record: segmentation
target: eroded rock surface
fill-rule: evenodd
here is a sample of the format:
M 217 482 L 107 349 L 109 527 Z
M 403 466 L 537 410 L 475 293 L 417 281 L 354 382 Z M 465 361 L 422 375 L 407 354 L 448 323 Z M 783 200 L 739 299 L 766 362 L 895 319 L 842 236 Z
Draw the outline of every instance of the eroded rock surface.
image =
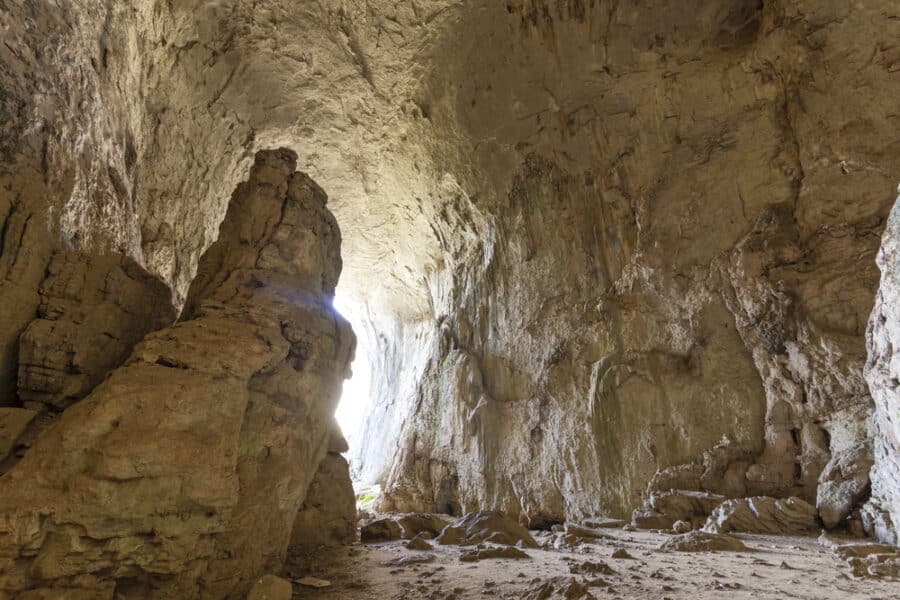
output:
M 355 347 L 351 327 L 330 307 L 340 268 L 340 234 L 321 190 L 306 176 L 295 172 L 296 155 L 282 150 L 259 153 L 249 179 L 234 192 L 218 239 L 200 261 L 201 269 L 188 294 L 189 313 L 179 324 L 148 335 L 125 362 L 85 398 L 70 407 L 0 482 L 0 590 L 10 593 L 85 595 L 95 598 L 123 596 L 242 598 L 260 574 L 281 570 L 294 519 L 329 443 L 331 419 Z
M 704 527 L 704 531 L 714 533 L 744 532 L 749 533 L 792 535 L 811 534 L 819 529 L 818 515 L 815 507 L 799 498 L 793 497 L 782 499 L 767 497 L 751 497 L 751 498 L 727 500 L 714 509 Z
M 113 369 L 126 359 L 135 345 L 148 333 L 173 324 L 176 314 L 168 287 L 126 256 L 113 254 L 94 256 L 71 252 L 57 252 L 50 261 L 46 278 L 40 287 L 41 299 L 37 319 L 31 322 L 20 337 L 18 369 L 18 398 L 29 409 L 60 411 L 87 395 Z
M 537 548 L 537 543 L 527 529 L 517 523 L 501 513 L 494 511 L 479 511 L 467 515 L 448 525 L 435 540 L 440 544 L 474 545 L 483 542 L 489 542 L 506 545 L 521 545 L 528 548 Z
M 290 543 L 292 547 L 309 550 L 324 546 L 352 543 L 356 538 L 357 509 L 347 460 L 338 453 L 329 452 L 321 461 L 293 525 Z
M 900 201 L 892 211 L 882 238 L 882 244 L 877 259 L 881 274 L 881 283 L 868 327 L 867 337 L 869 357 L 866 367 L 866 375 L 875 403 L 873 420 L 875 432 L 875 461 L 871 476 L 872 499 L 863 511 L 863 520 L 869 533 L 884 542 L 900 545 L 900 364 L 894 349 L 900 346 Z

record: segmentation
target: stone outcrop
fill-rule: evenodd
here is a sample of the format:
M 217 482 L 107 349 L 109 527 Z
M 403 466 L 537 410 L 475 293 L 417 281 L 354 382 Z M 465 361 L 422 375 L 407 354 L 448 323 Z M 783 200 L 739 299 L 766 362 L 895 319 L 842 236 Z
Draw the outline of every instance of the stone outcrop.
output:
M 674 536 L 659 546 L 662 550 L 686 552 L 710 552 L 723 551 L 746 552 L 752 551 L 741 540 L 733 536 L 702 531 L 695 531 Z
M 92 256 L 79 253 L 59 252 L 50 261 L 47 276 L 40 288 L 41 300 L 37 318 L 29 324 L 20 337 L 18 368 L 18 398 L 28 409 L 61 411 L 82 398 L 99 384 L 106 375 L 126 359 L 135 345 L 148 333 L 172 324 L 176 317 L 169 289 L 162 281 L 148 273 L 128 257 L 116 254 Z
M 819 529 L 818 515 L 815 507 L 799 498 L 776 499 L 771 497 L 753 497 L 741 499 L 727 500 L 714 509 L 703 529 L 707 533 L 723 533 L 738 532 L 783 535 L 796 535 L 809 534 Z
M 340 270 L 340 235 L 323 193 L 307 176 L 295 172 L 296 156 L 287 150 L 260 152 L 248 181 L 235 191 L 217 241 L 205 253 L 188 295 L 187 310 L 178 324 L 148 335 L 120 367 L 83 399 L 69 407 L 0 481 L 0 591 L 13 595 L 26 588 L 33 594 L 64 594 L 68 597 L 160 597 L 241 598 L 262 573 L 280 571 L 295 518 L 329 443 L 333 411 L 354 350 L 354 335 L 330 304 Z
M 900 365 L 896 360 L 895 348 L 900 347 L 900 201 L 892 211 L 885 230 L 877 260 L 881 273 L 881 282 L 868 326 L 867 337 L 869 356 L 866 366 L 866 376 L 875 404 L 873 419 L 875 434 L 875 460 L 871 475 L 872 498 L 863 511 L 863 521 L 869 534 L 884 542 L 900 545 L 900 388 Z
M 506 545 L 519 545 L 529 548 L 538 548 L 537 543 L 527 529 L 497 511 L 479 511 L 467 515 L 448 525 L 436 539 L 437 543 L 444 545 L 452 544 L 465 545 L 473 545 L 485 542 Z
M 294 521 L 290 543 L 291 547 L 306 550 L 310 550 L 323 546 L 332 546 L 352 543 L 356 537 L 357 508 L 347 460 L 339 453 L 329 452 L 321 461 L 307 492 L 306 497 Z

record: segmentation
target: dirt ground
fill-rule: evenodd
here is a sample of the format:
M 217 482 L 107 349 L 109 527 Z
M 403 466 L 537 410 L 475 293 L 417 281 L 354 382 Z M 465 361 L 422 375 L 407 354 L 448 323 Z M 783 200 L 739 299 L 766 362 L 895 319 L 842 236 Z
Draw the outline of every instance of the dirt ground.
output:
M 567 550 L 527 549 L 528 559 L 486 559 L 475 563 L 459 561 L 462 554 L 471 548 L 435 545 L 434 551 L 408 551 L 402 542 L 350 546 L 320 552 L 313 556 L 291 555 L 284 575 L 295 580 L 294 599 L 315 600 L 456 600 L 480 598 L 515 599 L 575 598 L 620 599 L 793 599 L 816 600 L 835 599 L 900 600 L 900 581 L 854 577 L 847 564 L 813 537 L 788 537 L 753 535 L 738 535 L 753 552 L 677 552 L 660 550 L 658 546 L 670 536 L 657 533 L 609 529 L 609 538 Z M 387 564 L 401 558 L 434 555 L 432 562 L 399 566 Z M 328 580 L 330 586 L 319 589 L 297 584 L 296 580 L 305 576 Z M 623 548 L 632 558 L 612 558 L 613 552 Z M 591 596 L 583 595 L 582 585 Z

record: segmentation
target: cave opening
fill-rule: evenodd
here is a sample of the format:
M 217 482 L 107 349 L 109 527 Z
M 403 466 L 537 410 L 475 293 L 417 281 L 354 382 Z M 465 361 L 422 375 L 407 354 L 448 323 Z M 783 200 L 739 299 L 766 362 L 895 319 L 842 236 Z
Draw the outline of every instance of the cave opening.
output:
M 351 474 L 359 473 L 355 463 L 359 460 L 354 450 L 358 447 L 359 438 L 371 405 L 372 365 L 369 346 L 364 325 L 365 305 L 339 290 L 333 301 L 335 309 L 350 322 L 357 339 L 355 356 L 351 365 L 351 376 L 344 381 L 340 400 L 335 413 L 335 418 L 349 446 Z M 358 477 L 354 475 L 354 483 L 358 482 Z

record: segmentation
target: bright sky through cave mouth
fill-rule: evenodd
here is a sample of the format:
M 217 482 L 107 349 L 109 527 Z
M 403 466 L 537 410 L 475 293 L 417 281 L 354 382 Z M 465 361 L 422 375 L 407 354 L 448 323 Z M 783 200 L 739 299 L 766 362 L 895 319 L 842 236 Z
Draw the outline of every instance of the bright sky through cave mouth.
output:
M 340 296 L 334 296 L 334 306 L 352 325 L 357 337 L 356 355 L 352 367 L 352 378 L 344 381 L 341 399 L 335 414 L 337 421 L 349 443 L 354 445 L 368 409 L 370 398 L 371 371 L 369 359 L 364 337 L 358 325 L 360 321 L 360 306 Z

